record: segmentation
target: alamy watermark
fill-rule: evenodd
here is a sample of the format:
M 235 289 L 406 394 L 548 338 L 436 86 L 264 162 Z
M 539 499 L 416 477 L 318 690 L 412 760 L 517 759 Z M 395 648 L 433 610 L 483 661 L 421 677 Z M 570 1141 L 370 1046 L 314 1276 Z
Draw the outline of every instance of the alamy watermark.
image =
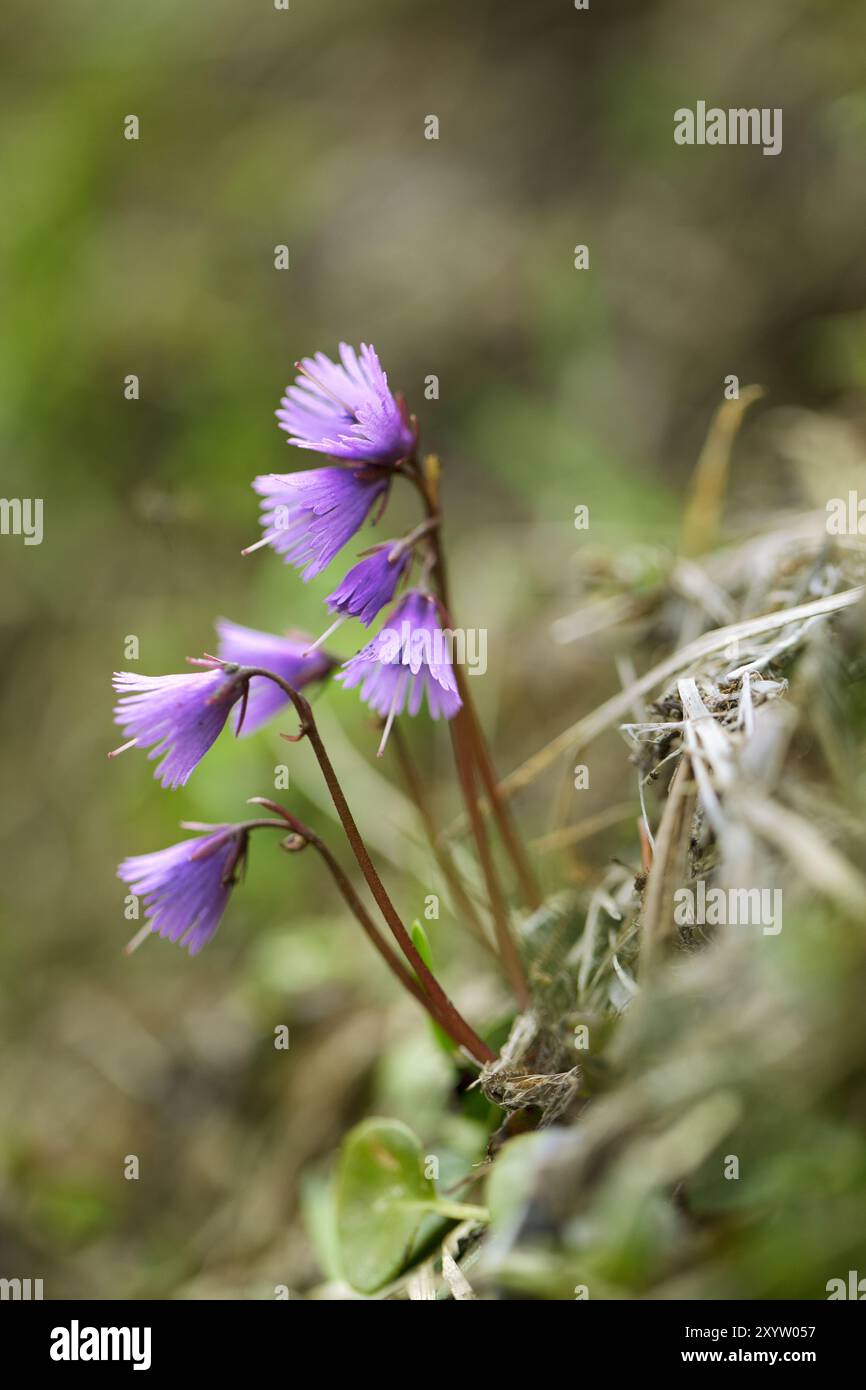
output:
M 765 888 L 707 888 L 705 880 L 697 880 L 695 888 L 681 888 L 674 892 L 674 923 L 679 926 L 695 925 L 722 926 L 749 926 L 760 927 L 764 935 L 778 935 L 782 929 L 782 890 Z
M 679 145 L 761 145 L 763 155 L 776 156 L 782 151 L 782 126 L 783 114 L 781 108 L 708 108 L 705 101 L 699 100 L 694 111 L 690 108 L 678 108 L 674 114 L 674 141 Z
M 849 490 L 846 498 L 837 498 L 829 499 L 826 504 L 827 519 L 826 528 L 828 535 L 849 536 L 866 535 L 866 497 L 861 498 L 855 490 Z
M 435 666 L 447 664 L 465 666 L 469 675 L 483 675 L 487 669 L 487 628 L 438 628 L 434 629 L 415 627 L 405 619 L 398 628 L 383 628 L 377 640 L 377 658 L 388 664 L 400 663 L 416 669 L 421 665 Z
M 9 535 L 22 536 L 26 545 L 41 545 L 43 538 L 43 498 L 1 498 L 0 503 L 0 535 Z
M 57 1325 L 51 1332 L 50 1358 L 55 1361 L 131 1361 L 133 1370 L 148 1370 L 151 1365 L 152 1328 L 148 1327 L 109 1327 L 81 1326 L 77 1319 L 73 1319 L 69 1327 Z
M 11 1278 L 0 1278 L 0 1301 L 40 1301 L 44 1298 L 42 1278 Z
M 858 1270 L 848 1270 L 847 1279 L 840 1277 L 829 1279 L 825 1285 L 828 1301 L 847 1300 L 866 1301 L 866 1278 L 860 1278 Z

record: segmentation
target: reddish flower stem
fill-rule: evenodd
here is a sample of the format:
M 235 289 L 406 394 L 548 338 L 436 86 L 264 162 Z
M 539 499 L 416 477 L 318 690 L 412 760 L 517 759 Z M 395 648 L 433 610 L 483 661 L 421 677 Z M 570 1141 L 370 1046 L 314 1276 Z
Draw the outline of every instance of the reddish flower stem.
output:
M 485 832 L 474 786 L 474 768 L 471 753 L 467 746 L 465 726 L 457 718 L 449 722 L 456 767 L 473 832 L 490 903 L 499 953 L 521 1010 L 526 1009 L 529 1003 L 529 994 L 523 967 L 509 927 L 507 909 L 497 877 L 493 858 Z
M 498 779 L 464 673 L 458 667 L 456 674 L 458 690 L 463 700 L 468 722 L 470 726 L 473 752 L 483 784 L 507 853 L 514 867 L 523 899 L 527 906 L 534 910 L 542 905 L 543 899 L 507 806 L 499 790 Z
M 468 730 L 467 742 L 479 772 L 505 848 L 514 868 L 525 903 L 531 908 L 539 908 L 543 900 L 523 847 L 498 786 L 498 779 L 464 672 L 455 666 L 455 676 L 463 708 L 456 717 L 465 720 Z M 441 603 L 447 612 L 451 612 L 449 586 L 441 532 L 441 512 L 438 494 L 438 480 L 420 465 L 411 475 L 422 498 L 428 518 L 437 518 L 440 524 L 432 529 L 429 539 L 434 558 L 434 574 Z
M 281 821 L 265 820 L 248 822 L 247 829 L 274 827 L 283 830 L 290 828 L 296 837 L 314 848 L 326 864 L 342 896 L 374 947 L 403 986 L 438 1023 L 439 1019 L 430 999 L 381 934 L 364 907 L 353 886 L 326 843 L 312 830 L 301 822 L 282 806 L 268 798 L 258 797 L 251 800 L 273 811 L 281 817 Z
M 476 791 L 475 772 L 479 773 L 488 793 L 506 850 L 514 866 L 524 898 L 531 907 L 539 906 L 541 899 L 522 848 L 498 791 L 497 781 L 463 671 L 456 665 L 455 677 L 463 705 L 451 722 L 452 746 L 464 801 L 489 895 L 500 955 L 511 981 L 520 1007 L 527 1008 L 529 992 L 523 965 L 508 923 L 506 908 L 489 845 Z M 433 572 L 441 605 L 447 614 L 450 610 L 450 596 L 441 531 L 441 516 L 438 494 L 438 477 L 429 469 L 418 467 L 411 475 L 422 497 L 428 516 L 439 518 L 440 525 L 433 529 L 429 538 L 433 559 Z
M 490 952 L 495 954 L 478 913 L 449 850 L 442 844 L 431 808 L 423 786 L 422 780 L 397 719 L 392 728 L 389 742 L 394 746 L 403 777 L 411 797 L 418 811 L 434 856 L 451 892 L 455 905 L 459 910 L 476 939 Z
M 495 1060 L 495 1055 L 464 1019 L 427 966 L 413 944 L 375 868 L 351 812 L 318 730 L 309 701 L 278 675 L 263 668 L 243 667 L 244 678 L 261 676 L 277 684 L 291 700 L 300 720 L 300 732 L 296 735 L 281 735 L 291 743 L 307 736 L 312 747 L 348 841 L 371 892 L 387 924 L 405 957 L 415 972 L 437 1012 L 438 1020 L 451 1037 L 481 1063 Z

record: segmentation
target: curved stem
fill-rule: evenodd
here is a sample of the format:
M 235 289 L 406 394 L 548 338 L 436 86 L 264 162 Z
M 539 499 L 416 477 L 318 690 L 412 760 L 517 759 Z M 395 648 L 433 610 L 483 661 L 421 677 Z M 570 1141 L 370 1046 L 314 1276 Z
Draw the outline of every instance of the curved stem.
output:
M 274 811 L 283 819 L 279 822 L 270 820 L 249 823 L 249 828 L 260 828 L 264 826 L 275 826 L 284 832 L 287 826 L 302 840 L 316 850 L 327 866 L 342 896 L 374 947 L 400 982 L 437 1022 L 439 1022 L 430 1000 L 393 950 L 383 938 L 364 907 L 347 876 L 329 848 L 319 835 L 301 822 L 283 807 L 267 798 L 259 797 L 250 800 Z
M 380 878 L 358 829 L 319 733 L 309 701 L 275 673 L 259 667 L 242 667 L 244 678 L 260 676 L 270 680 L 279 686 L 292 702 L 300 721 L 300 732 L 296 735 L 281 735 L 286 741 L 294 742 L 305 736 L 309 739 L 337 813 L 359 866 L 391 932 L 437 1010 L 439 1020 L 447 1032 L 479 1062 L 495 1061 L 495 1055 L 464 1019 L 420 956 L 402 922 Z

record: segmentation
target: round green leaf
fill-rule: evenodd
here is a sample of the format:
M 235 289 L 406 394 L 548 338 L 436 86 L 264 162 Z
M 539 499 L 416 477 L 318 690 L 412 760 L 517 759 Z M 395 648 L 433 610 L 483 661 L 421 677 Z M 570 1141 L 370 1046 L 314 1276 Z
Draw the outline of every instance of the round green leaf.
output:
M 338 1168 L 336 1194 L 337 1226 L 343 1277 L 360 1292 L 372 1293 L 396 1277 L 407 1263 L 418 1228 L 435 1195 L 434 1183 L 424 1176 L 424 1162 L 420 1141 L 408 1127 L 397 1121 L 371 1118 L 356 1126 L 345 1139 Z

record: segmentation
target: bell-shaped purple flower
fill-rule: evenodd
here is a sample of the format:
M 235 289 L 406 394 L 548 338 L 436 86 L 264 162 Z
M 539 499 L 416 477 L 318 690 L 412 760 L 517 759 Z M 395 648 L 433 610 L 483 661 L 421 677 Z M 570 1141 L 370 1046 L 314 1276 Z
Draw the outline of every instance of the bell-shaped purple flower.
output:
M 347 662 L 336 678 L 348 688 L 360 686 L 361 699 L 387 721 L 378 753 L 381 757 L 394 718 L 406 708 L 412 716 L 419 712 L 425 692 L 431 717 L 451 719 L 462 706 L 450 656 L 450 633 L 441 627 L 436 599 L 416 589 L 405 594 L 390 615 L 387 623 L 366 647 Z
M 218 737 L 232 707 L 243 694 L 243 681 L 221 669 L 185 674 L 176 674 L 152 677 L 129 672 L 116 672 L 113 677 L 114 689 L 121 695 L 114 709 L 115 720 L 128 737 L 128 742 L 108 756 L 113 756 L 134 745 L 150 749 L 149 759 L 163 758 L 154 774 L 164 787 L 172 788 L 184 785 L 196 766 Z
M 370 625 L 384 606 L 392 600 L 400 580 L 411 562 L 411 549 L 400 550 L 392 560 L 393 546 L 389 544 L 378 548 L 352 567 L 338 586 L 325 600 L 331 610 L 345 617 L 355 617 L 366 626 Z
M 144 899 L 145 915 L 152 932 L 187 947 L 194 956 L 215 934 L 246 852 L 248 833 L 242 827 L 224 826 L 211 833 L 181 842 L 163 850 L 128 858 L 118 867 L 118 877 L 129 885 L 130 891 Z
M 348 468 L 335 466 L 290 474 L 271 474 L 257 477 L 251 485 L 261 497 L 261 521 L 264 533 L 262 540 L 244 553 L 268 543 L 288 563 L 298 568 L 307 581 L 324 570 L 341 548 L 357 533 L 377 501 L 384 501 L 390 482 L 389 474 L 370 468 Z
M 326 677 L 337 663 L 335 658 L 320 650 L 310 651 L 314 640 L 301 632 L 282 637 L 259 631 L 220 618 L 215 625 L 220 639 L 218 653 L 221 659 L 243 666 L 263 668 L 273 672 L 298 691 L 313 681 Z M 287 705 L 290 697 L 274 682 L 256 675 L 249 682 L 249 692 L 246 707 L 238 706 L 233 715 L 234 728 L 243 734 L 251 734 Z
M 415 436 L 399 404 L 389 389 L 386 375 L 372 346 L 362 344 L 359 352 L 342 342 L 339 348 L 340 362 L 336 363 L 321 352 L 298 363 L 300 374 L 287 390 L 276 413 L 281 428 L 288 432 L 290 444 L 347 460 L 389 465 L 410 455 L 415 447 Z

